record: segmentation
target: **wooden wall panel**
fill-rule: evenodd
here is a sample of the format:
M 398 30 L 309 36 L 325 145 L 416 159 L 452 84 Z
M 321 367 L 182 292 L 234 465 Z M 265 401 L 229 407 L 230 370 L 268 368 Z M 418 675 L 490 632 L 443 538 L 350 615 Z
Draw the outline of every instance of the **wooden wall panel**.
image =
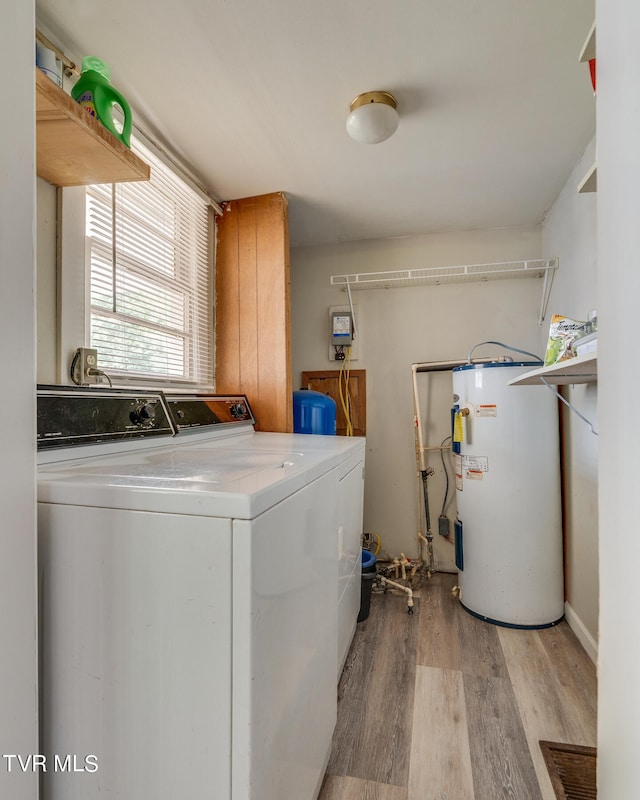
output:
M 238 392 L 240 387 L 239 357 L 231 358 L 229 354 L 234 353 L 238 354 L 240 346 L 239 335 L 240 318 L 239 313 L 239 275 L 237 266 L 239 262 L 238 245 L 238 214 L 227 214 L 222 226 L 220 219 L 216 219 L 217 231 L 215 292 L 215 300 L 216 384 L 219 392 L 221 385 L 235 386 Z
M 257 238 L 258 246 L 257 261 L 260 270 L 258 302 L 258 327 L 260 338 L 260 359 L 258 365 L 258 378 L 263 412 L 272 423 L 272 430 L 292 430 L 292 394 L 290 318 L 290 270 L 287 207 L 281 195 L 275 196 L 268 195 L 257 198 Z M 286 403 L 282 399 L 286 391 Z M 278 324 L 273 324 L 274 316 Z
M 257 420 L 257 430 L 292 432 L 291 340 L 290 335 L 290 273 L 287 202 L 282 192 L 228 202 L 217 225 L 216 294 L 216 390 L 220 393 L 242 392 L 248 396 Z
M 239 372 L 240 378 L 239 391 L 248 394 L 255 392 L 259 355 L 258 351 L 259 343 L 257 318 L 258 314 L 258 265 L 257 261 L 256 200 L 252 198 L 238 203 L 239 214 L 238 221 L 238 275 L 239 295 L 238 299 L 239 317 Z

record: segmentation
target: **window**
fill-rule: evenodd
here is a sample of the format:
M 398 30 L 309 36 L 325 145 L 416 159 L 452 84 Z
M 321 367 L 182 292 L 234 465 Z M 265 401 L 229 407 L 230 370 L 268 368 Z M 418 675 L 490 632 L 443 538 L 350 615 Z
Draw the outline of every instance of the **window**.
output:
M 86 233 L 90 275 L 88 290 L 90 301 L 90 343 L 98 351 L 100 368 L 116 380 L 149 380 L 211 387 L 213 380 L 213 286 L 210 236 L 211 220 L 209 203 L 171 170 L 151 151 L 135 139 L 131 148 L 151 165 L 151 181 L 145 182 L 93 185 L 86 188 Z

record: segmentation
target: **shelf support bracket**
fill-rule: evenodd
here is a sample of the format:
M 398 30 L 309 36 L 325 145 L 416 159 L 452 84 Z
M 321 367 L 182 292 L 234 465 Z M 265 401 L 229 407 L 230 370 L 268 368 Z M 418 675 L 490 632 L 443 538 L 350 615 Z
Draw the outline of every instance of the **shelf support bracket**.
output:
M 552 267 L 550 266 L 545 269 L 543 281 L 541 300 L 538 322 L 538 326 L 541 326 L 545 319 L 546 314 L 555 272 L 557 266 Z

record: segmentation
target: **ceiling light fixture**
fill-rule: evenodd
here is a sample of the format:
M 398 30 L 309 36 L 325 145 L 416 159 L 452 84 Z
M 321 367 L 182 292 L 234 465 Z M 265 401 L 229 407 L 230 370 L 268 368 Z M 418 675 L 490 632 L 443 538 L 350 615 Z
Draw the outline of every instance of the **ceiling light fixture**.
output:
M 349 135 L 356 141 L 360 143 L 379 143 L 389 138 L 398 127 L 399 119 L 395 97 L 386 91 L 373 91 L 358 95 L 352 102 L 350 106 L 350 113 L 346 125 Z

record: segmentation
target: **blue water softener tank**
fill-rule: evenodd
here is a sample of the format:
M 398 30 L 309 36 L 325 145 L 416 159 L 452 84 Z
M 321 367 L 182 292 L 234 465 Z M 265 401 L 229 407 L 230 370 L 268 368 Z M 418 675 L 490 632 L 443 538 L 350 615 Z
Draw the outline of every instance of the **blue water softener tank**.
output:
M 336 435 L 336 402 L 330 397 L 315 390 L 304 390 L 293 391 L 293 411 L 294 433 Z

